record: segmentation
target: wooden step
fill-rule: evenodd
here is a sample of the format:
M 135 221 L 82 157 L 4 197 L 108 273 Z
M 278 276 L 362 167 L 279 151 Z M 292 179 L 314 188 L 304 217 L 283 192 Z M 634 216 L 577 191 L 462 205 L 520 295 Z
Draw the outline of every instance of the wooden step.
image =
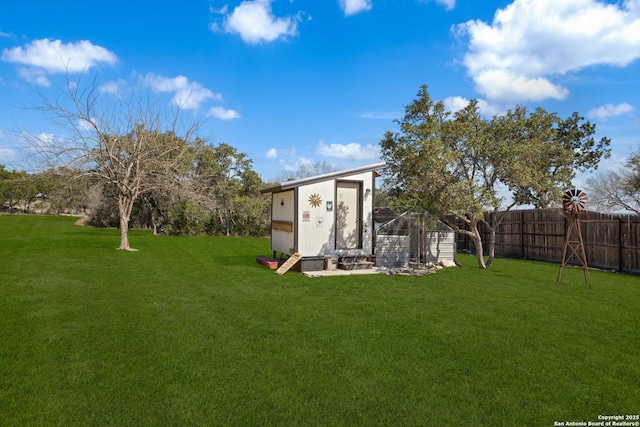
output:
M 290 269 L 300 260 L 302 256 L 298 253 L 295 253 L 289 257 L 286 262 L 281 265 L 276 271 L 277 275 L 282 275 L 284 274 Z

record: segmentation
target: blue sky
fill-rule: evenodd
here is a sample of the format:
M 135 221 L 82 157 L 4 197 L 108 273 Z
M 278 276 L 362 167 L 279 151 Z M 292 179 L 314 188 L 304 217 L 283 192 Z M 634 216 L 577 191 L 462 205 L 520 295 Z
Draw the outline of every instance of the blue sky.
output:
M 601 169 L 615 167 L 640 145 L 640 0 L 609 1 L 599 0 L 248 0 L 128 1 L 90 2 L 74 0 L 0 1 L 0 163 L 19 170 L 23 167 L 19 131 L 61 137 L 61 131 L 37 114 L 19 106 L 37 104 L 34 86 L 51 95 L 64 76 L 64 63 L 74 78 L 98 74 L 103 91 L 137 88 L 152 92 L 165 103 L 175 102 L 206 121 L 202 133 L 214 143 L 225 142 L 248 154 L 265 182 L 307 162 L 324 161 L 340 169 L 379 162 L 378 143 L 386 130 L 398 130 L 393 120 L 399 117 L 424 83 L 434 99 L 443 100 L 452 111 L 463 106 L 470 98 L 478 99 L 486 117 L 522 105 L 545 108 L 567 118 L 574 110 L 597 124 L 598 135 L 612 138 L 613 158 L 601 164 Z M 584 177 L 580 176 L 574 184 L 581 185 Z

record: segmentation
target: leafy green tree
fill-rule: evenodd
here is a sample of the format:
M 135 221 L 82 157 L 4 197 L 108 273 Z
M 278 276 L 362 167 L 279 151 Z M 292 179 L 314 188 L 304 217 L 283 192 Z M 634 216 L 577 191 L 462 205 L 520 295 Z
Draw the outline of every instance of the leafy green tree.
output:
M 5 165 L 0 164 L 0 207 L 4 207 L 5 203 L 9 202 L 9 207 L 11 207 L 11 202 L 14 198 L 12 192 L 10 181 L 13 176 L 12 172 L 6 169 Z
M 217 145 L 203 145 L 196 151 L 193 163 L 194 167 L 186 183 L 189 187 L 189 191 L 185 193 L 190 200 L 204 207 L 212 215 L 206 230 L 210 234 L 233 235 L 253 235 L 260 230 L 259 224 L 266 223 L 268 216 L 268 202 L 266 197 L 260 194 L 259 190 L 263 184 L 259 176 L 252 168 L 252 161 L 243 153 L 239 152 L 233 147 L 224 143 Z
M 0 165 L 0 206 L 6 205 L 10 210 L 19 209 L 29 211 L 31 203 L 37 198 L 37 190 L 35 185 L 35 181 L 32 176 L 25 172 L 12 170 L 12 171 L 7 170 L 4 165 Z
M 3 181 L 10 178 L 11 174 L 12 173 L 8 170 L 7 170 L 5 165 L 1 164 L 0 165 L 0 181 Z
M 41 199 L 39 212 L 44 213 L 59 214 L 63 213 L 72 214 L 87 214 L 95 209 L 101 201 L 102 184 L 90 176 L 81 173 L 81 171 L 70 171 L 63 168 L 58 168 L 31 175 Z
M 169 212 L 172 208 L 172 202 L 173 198 L 171 192 L 164 189 L 159 189 L 146 193 L 142 195 L 134 211 L 132 219 L 135 225 L 142 228 L 148 227 L 152 229 L 154 235 L 157 235 L 169 221 Z
M 474 243 L 478 267 L 489 268 L 494 260 L 496 231 L 502 220 L 501 213 L 517 205 L 528 204 L 542 208 L 558 205 L 564 188 L 569 186 L 576 170 L 595 167 L 602 156 L 609 154 L 609 140 L 605 137 L 596 143 L 593 137 L 596 127 L 575 114 L 564 120 L 540 108 L 530 113 L 520 106 L 504 115 L 487 120 L 480 116 L 477 100 L 473 100 L 464 108 L 454 113 L 446 110 L 443 102 L 432 100 L 426 86 L 421 86 L 416 99 L 406 107 L 404 117 L 397 121 L 401 132 L 386 132 L 381 142 L 382 154 L 387 164 L 388 180 L 392 192 L 398 196 L 398 203 L 405 205 L 417 204 L 427 209 L 460 233 L 468 235 Z M 486 261 L 479 227 L 484 222 L 490 229 L 489 252 Z M 465 227 L 457 225 L 461 220 Z
M 180 201 L 171 206 L 170 211 L 171 223 L 169 227 L 172 234 L 187 235 L 198 235 L 204 232 L 208 220 L 208 216 L 205 208 L 197 204 L 192 203 L 188 201 Z

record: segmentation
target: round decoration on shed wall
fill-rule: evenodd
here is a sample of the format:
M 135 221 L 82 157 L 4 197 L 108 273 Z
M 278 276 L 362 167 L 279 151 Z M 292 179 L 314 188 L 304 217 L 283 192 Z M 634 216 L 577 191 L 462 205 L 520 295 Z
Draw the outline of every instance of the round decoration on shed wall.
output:
M 322 200 L 320 195 L 316 193 L 315 193 L 311 195 L 308 200 L 311 206 L 314 207 L 318 207 L 322 204 Z

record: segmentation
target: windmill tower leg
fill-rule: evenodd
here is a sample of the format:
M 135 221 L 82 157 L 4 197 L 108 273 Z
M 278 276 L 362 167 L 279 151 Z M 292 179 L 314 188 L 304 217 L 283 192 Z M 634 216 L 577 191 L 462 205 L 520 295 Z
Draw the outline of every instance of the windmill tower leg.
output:
M 557 282 L 562 285 L 562 276 L 563 270 L 566 265 L 567 261 L 567 256 L 566 256 L 572 230 L 572 219 L 570 221 L 566 228 L 564 243 L 562 255 L 561 262 L 557 278 Z
M 578 242 L 579 247 L 577 249 L 579 250 L 578 257 L 582 264 L 583 269 L 584 273 L 585 281 L 588 285 L 590 289 L 591 288 L 587 262 L 585 250 L 579 220 L 575 219 L 577 234 L 578 234 L 579 244 Z
M 585 250 L 579 221 L 576 213 L 572 213 L 570 218 L 565 236 L 565 241 L 563 250 L 561 263 L 557 279 L 558 283 L 562 284 L 562 277 L 563 269 L 567 266 L 568 262 L 574 258 L 580 262 L 584 272 L 585 281 L 591 289 Z M 575 230 L 577 240 L 572 240 L 572 235 Z

